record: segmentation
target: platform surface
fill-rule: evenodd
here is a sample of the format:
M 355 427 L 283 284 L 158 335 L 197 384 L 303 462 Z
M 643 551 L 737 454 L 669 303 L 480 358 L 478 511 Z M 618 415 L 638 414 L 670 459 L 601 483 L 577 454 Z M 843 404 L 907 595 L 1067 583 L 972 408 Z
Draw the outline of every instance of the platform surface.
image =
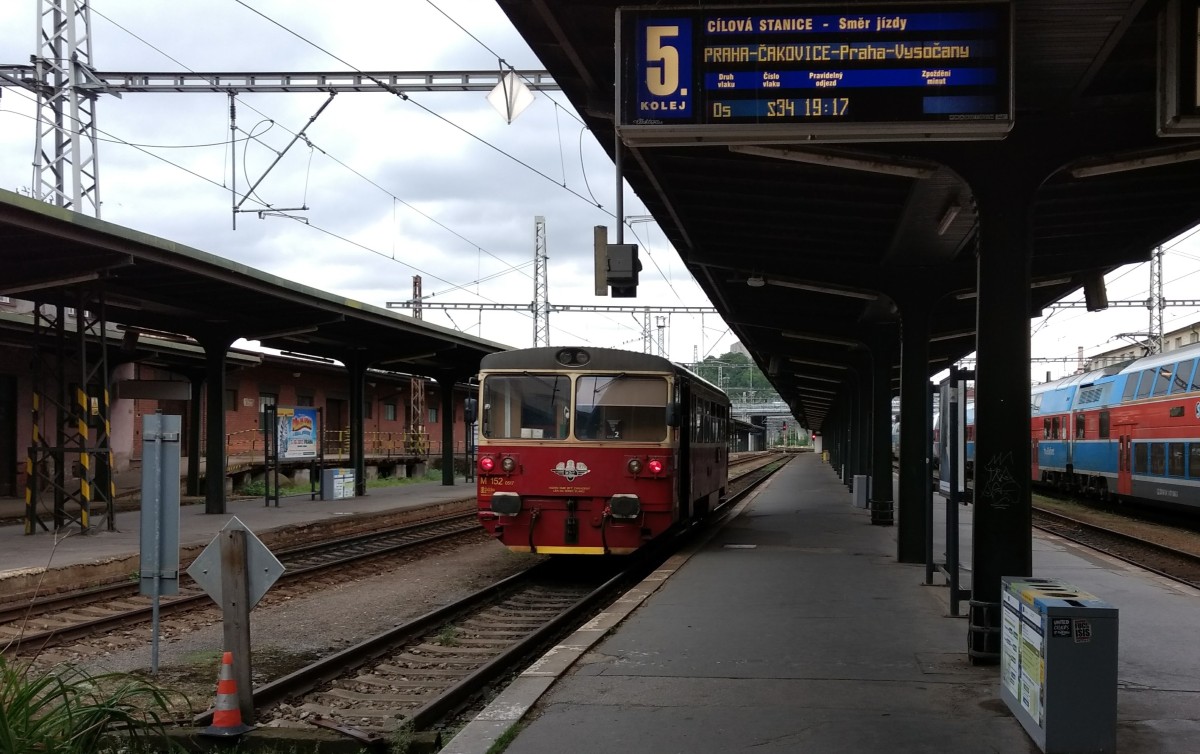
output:
M 684 562 L 666 566 L 635 594 L 566 641 L 513 684 L 445 747 L 443 754 L 482 754 L 517 719 L 524 719 L 506 754 L 721 752 L 956 752 L 1025 753 L 1039 750 L 999 698 L 999 667 L 971 665 L 967 656 L 967 620 L 949 616 L 946 587 L 924 585 L 924 565 L 898 565 L 895 528 L 870 526 L 869 512 L 852 506 L 852 497 L 834 472 L 815 455 L 801 455 L 780 472 L 740 513 Z M 1193 638 L 1200 621 L 1200 593 L 1053 537 L 1034 537 L 1034 575 L 1060 578 L 1098 595 L 1120 609 L 1117 741 L 1122 754 L 1200 751 L 1200 652 Z M 965 563 L 970 564 L 971 508 L 964 507 L 961 527 Z M 934 515 L 939 543 L 944 532 L 943 504 Z

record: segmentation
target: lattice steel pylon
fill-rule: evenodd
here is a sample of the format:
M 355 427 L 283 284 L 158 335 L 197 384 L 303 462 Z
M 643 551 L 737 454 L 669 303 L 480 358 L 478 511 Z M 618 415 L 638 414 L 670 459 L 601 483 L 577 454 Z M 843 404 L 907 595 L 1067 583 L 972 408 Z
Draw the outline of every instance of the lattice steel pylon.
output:
M 92 68 L 90 3 L 86 0 L 38 0 L 39 31 L 37 52 L 32 58 L 38 111 L 33 169 L 33 192 L 35 198 L 78 212 L 100 216 L 99 179 L 95 103 L 102 85 Z
M 74 315 L 74 331 L 67 329 L 68 308 L 62 305 L 45 305 L 34 301 L 33 387 L 31 396 L 32 430 L 26 465 L 25 534 L 34 534 L 38 526 L 48 529 L 42 518 L 42 492 L 52 493 L 55 532 L 76 523 L 84 533 L 92 529 L 91 515 L 98 502 L 108 531 L 115 530 L 113 457 L 110 440 L 111 428 L 104 308 L 101 294 L 80 289 Z M 100 302 L 93 311 L 85 308 L 89 300 Z M 94 358 L 88 357 L 89 344 L 97 351 Z M 53 433 L 46 428 L 53 422 Z
M 1159 245 L 1155 250 L 1151 264 L 1150 297 L 1147 303 L 1149 310 L 1149 352 L 1154 354 L 1163 353 L 1164 321 L 1163 317 L 1165 305 L 1163 294 L 1163 248 Z
M 535 216 L 534 221 L 535 259 L 534 265 L 533 347 L 550 346 L 550 307 L 548 291 L 548 265 L 545 218 L 541 216 Z
M 410 399 L 408 420 L 404 440 L 404 448 L 407 453 L 414 456 L 425 456 L 429 450 L 429 443 L 425 423 L 426 408 L 425 395 L 425 379 L 417 375 L 410 375 Z M 414 274 L 412 282 L 413 317 L 423 319 L 422 302 L 422 277 Z

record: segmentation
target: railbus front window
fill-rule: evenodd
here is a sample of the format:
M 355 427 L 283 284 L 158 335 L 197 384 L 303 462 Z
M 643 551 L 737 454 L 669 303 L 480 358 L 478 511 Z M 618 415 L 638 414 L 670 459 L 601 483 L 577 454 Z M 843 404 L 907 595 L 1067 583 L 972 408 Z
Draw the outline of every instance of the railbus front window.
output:
M 482 435 L 491 439 L 564 439 L 568 436 L 569 418 L 570 381 L 568 376 L 549 374 L 543 375 L 524 374 L 520 375 L 489 375 L 484 377 L 483 388 Z
M 622 375 L 589 375 L 579 377 L 576 386 L 575 431 L 577 439 L 646 442 L 660 442 L 667 438 L 667 380 L 660 378 Z

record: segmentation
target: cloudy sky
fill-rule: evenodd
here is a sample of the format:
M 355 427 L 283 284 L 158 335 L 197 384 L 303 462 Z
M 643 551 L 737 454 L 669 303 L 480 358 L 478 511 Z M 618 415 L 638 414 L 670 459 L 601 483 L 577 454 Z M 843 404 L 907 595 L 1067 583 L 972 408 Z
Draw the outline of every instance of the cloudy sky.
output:
M 559 93 L 543 94 L 510 126 L 476 93 L 413 93 L 409 102 L 387 93 L 340 93 L 308 129 L 309 142 L 293 145 L 243 206 L 247 209 L 277 208 L 281 215 L 240 214 L 232 230 L 232 156 L 236 156 L 236 185 L 241 192 L 260 176 L 327 98 L 319 94 L 246 94 L 238 97 L 236 146 L 230 148 L 229 102 L 224 94 L 128 94 L 99 100 L 102 219 L 183 243 L 286 278 L 378 306 L 410 298 L 413 275 L 421 275 L 429 302 L 529 304 L 533 297 L 534 216 L 546 219 L 551 304 L 710 305 L 655 224 L 635 221 L 625 240 L 640 243 L 644 267 L 637 300 L 596 298 L 592 278 L 592 226 L 607 225 L 615 236 L 615 178 L 611 162 Z M 423 71 L 496 70 L 499 57 L 519 69 L 543 68 L 491 0 L 365 0 L 347 8 L 321 0 L 93 0 L 93 65 L 101 71 Z M 1100 314 L 1068 309 L 1034 321 L 1034 356 L 1057 357 L 1107 350 L 1119 333 L 1146 331 L 1146 309 L 1116 309 Z M 0 187 L 27 192 L 31 184 L 35 109 L 27 91 L 9 87 L 0 92 Z M 551 342 L 641 349 L 642 326 L 631 314 L 552 314 Z M 680 362 L 726 351 L 734 340 L 718 316 L 672 315 L 664 335 L 670 358 Z M 426 311 L 427 320 L 518 347 L 532 344 L 532 317 L 527 313 Z M 0 1 L 0 64 L 28 63 L 37 37 L 36 0 Z M 1166 298 L 1192 298 L 1200 270 L 1200 234 L 1169 246 L 1164 275 Z M 1144 299 L 1150 274 L 1145 265 L 1110 275 L 1109 299 Z M 1200 309 L 1167 309 L 1167 329 L 1200 320 Z M 1074 367 L 1066 363 L 1034 365 L 1032 374 L 1059 376 Z M 627 189 L 624 215 L 635 218 L 647 211 Z

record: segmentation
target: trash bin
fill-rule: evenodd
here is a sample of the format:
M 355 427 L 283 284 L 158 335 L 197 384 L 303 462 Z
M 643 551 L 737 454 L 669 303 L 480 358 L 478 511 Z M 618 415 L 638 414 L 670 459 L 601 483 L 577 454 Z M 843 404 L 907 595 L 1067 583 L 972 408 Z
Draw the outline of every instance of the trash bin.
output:
M 355 469 L 328 468 L 321 471 L 321 500 L 331 500 L 353 498 L 356 492 L 355 475 Z
M 865 475 L 853 475 L 852 488 L 854 499 L 854 506 L 860 508 L 867 508 L 869 504 L 869 477 Z
M 1040 749 L 1047 754 L 1066 752 L 1114 752 L 1116 741 L 1118 611 L 1115 607 L 1063 581 L 1027 577 L 1002 577 L 1001 674 L 1001 697 Z

